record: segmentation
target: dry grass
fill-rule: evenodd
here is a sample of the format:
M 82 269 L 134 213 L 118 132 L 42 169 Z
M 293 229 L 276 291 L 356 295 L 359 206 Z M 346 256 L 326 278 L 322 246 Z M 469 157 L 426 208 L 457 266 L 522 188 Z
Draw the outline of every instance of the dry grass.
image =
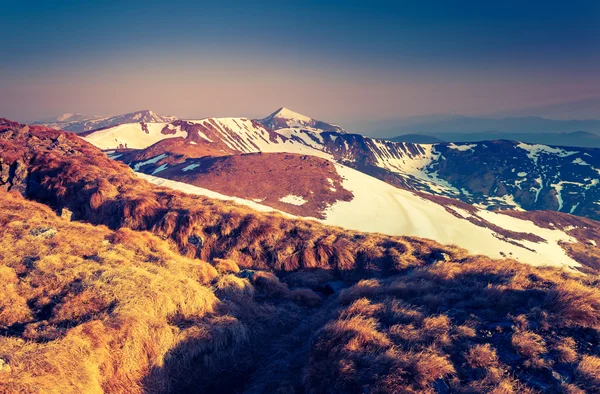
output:
M 468 352 L 465 357 L 467 362 L 468 366 L 472 368 L 490 368 L 497 367 L 499 363 L 498 357 L 496 352 L 489 343 L 481 345 L 476 345 L 470 348 Z
M 276 333 L 285 330 L 305 316 L 302 305 L 316 305 L 314 292 L 306 289 L 290 289 L 271 274 L 258 272 L 252 282 L 223 271 L 236 271 L 234 262 L 219 261 L 215 264 L 223 269 L 221 274 L 210 264 L 174 253 L 166 242 L 147 232 L 136 232 L 125 228 L 117 231 L 61 219 L 43 205 L 26 201 L 16 194 L 0 192 L 0 273 L 4 286 L 0 296 L 0 393 L 59 393 L 116 393 L 171 392 L 186 384 L 227 392 L 250 376 L 250 371 L 256 367 L 256 352 Z M 277 297 L 281 290 L 286 297 L 268 304 L 254 299 L 255 292 L 264 297 Z M 56 232 L 51 238 L 37 234 L 49 228 Z M 231 368 L 232 376 L 222 371 Z
M 455 392 L 461 393 L 596 392 L 599 385 L 600 279 L 593 274 L 585 276 L 466 254 L 463 250 L 420 239 L 363 234 L 250 211 L 232 204 L 184 195 L 137 180 L 126 167 L 111 160 L 75 136 L 45 130 L 23 131 L 13 125 L 0 134 L 0 157 L 28 163 L 28 197 L 48 205 L 34 203 L 0 191 L 0 279 L 5 286 L 0 295 L 0 392 L 81 393 L 201 392 L 414 393 Z M 57 218 L 63 207 L 72 211 L 74 220 L 90 222 L 99 226 Z M 450 261 L 437 261 L 442 251 L 451 257 Z
M 592 392 L 598 387 L 600 325 L 595 317 L 600 313 L 596 300 L 600 293 L 597 277 L 574 277 L 558 270 L 538 269 L 506 261 L 501 262 L 479 257 L 466 259 L 461 262 L 441 262 L 386 279 L 364 280 L 342 292 L 339 298 L 341 305 L 336 317 L 326 324 L 317 335 L 307 370 L 306 383 L 308 392 L 343 392 L 361 392 L 367 387 L 374 392 L 435 392 L 444 391 L 464 393 L 484 392 L 513 393 L 543 391 L 576 393 L 580 386 Z M 584 303 L 587 308 L 580 314 L 579 310 Z
M 577 361 L 578 354 L 576 347 L 576 342 L 573 338 L 567 337 L 565 338 L 560 338 L 555 345 L 554 348 L 558 355 L 557 360 L 562 363 L 572 363 Z
M 578 380 L 583 387 L 591 392 L 600 392 L 600 357 L 595 356 L 585 355 L 581 360 L 577 368 Z
M 547 352 L 547 350 L 543 338 L 539 335 L 535 333 L 531 332 L 517 332 L 512 335 L 511 342 L 517 353 L 524 357 L 529 358 L 535 357 Z

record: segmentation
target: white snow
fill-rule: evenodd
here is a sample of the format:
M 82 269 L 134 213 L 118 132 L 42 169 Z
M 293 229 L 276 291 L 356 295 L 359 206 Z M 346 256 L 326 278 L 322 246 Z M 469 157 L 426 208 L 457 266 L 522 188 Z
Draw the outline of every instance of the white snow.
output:
M 184 172 L 186 172 L 194 169 L 201 166 L 200 165 L 200 164 L 193 163 L 193 164 L 188 165 L 181 170 Z
M 158 173 L 163 171 L 168 168 L 168 164 L 164 164 L 156 168 L 152 173 L 152 175 L 154 175 Z
M 289 204 L 290 204 L 298 206 L 304 205 L 308 201 L 303 198 L 302 196 L 292 195 L 288 195 L 279 199 L 279 201 Z
M 186 137 L 187 133 L 179 128 L 176 128 L 175 134 L 162 134 L 161 131 L 168 123 L 149 123 L 145 124 L 148 129 L 148 134 L 143 130 L 140 123 L 128 123 L 97 131 L 92 133 L 87 136 L 82 138 L 101 149 L 113 149 L 123 147 L 134 149 L 143 149 L 160 141 L 169 138 L 182 137 Z
M 552 154 L 556 155 L 560 157 L 567 157 L 577 153 L 578 152 L 572 151 L 567 151 L 563 149 L 558 148 L 554 148 L 546 145 L 536 144 L 518 143 L 517 147 L 530 152 L 526 155 L 537 165 L 537 161 L 540 154 Z
M 457 150 L 462 151 L 472 150 L 475 147 L 477 147 L 477 144 L 476 144 L 456 145 L 455 143 L 451 143 L 447 145 L 448 148 Z
M 550 186 L 554 188 L 557 194 L 557 198 L 559 205 L 557 211 L 561 211 L 564 205 L 563 200 L 562 192 L 564 188 L 564 185 L 568 185 L 569 184 L 578 186 L 582 187 L 586 185 L 576 182 L 563 181 L 559 181 L 559 182 L 555 184 L 551 184 Z
M 576 164 L 582 165 L 586 166 L 589 166 L 589 164 L 580 158 L 577 158 L 571 163 Z
M 288 109 L 288 108 L 283 107 L 276 113 L 274 117 L 277 118 L 289 120 L 293 120 L 305 123 L 308 123 L 313 120 L 309 117 L 298 113 Z
M 545 239 L 547 243 L 540 244 L 528 241 L 515 240 L 536 252 L 531 251 L 503 240 L 491 230 L 476 225 L 450 214 L 440 205 L 415 195 L 409 191 L 396 188 L 370 176 L 336 163 L 337 172 L 344 178 L 343 187 L 354 194 L 354 198 L 351 202 L 340 201 L 325 210 L 326 219 L 322 222 L 354 230 L 384 233 L 390 235 L 408 235 L 432 239 L 444 244 L 455 244 L 467 249 L 472 253 L 483 254 L 498 258 L 502 257 L 501 252 L 522 262 L 534 265 L 579 266 L 579 264 L 569 257 L 558 243 L 560 241 L 574 242 L 564 231 L 543 229 L 529 222 L 508 216 L 483 210 L 476 214 L 482 218 L 511 230 L 532 233 Z M 467 217 L 471 214 L 463 210 L 452 207 L 460 216 Z
M 134 171 L 139 171 L 141 167 L 142 167 L 148 164 L 154 164 L 163 159 L 167 157 L 167 155 L 165 154 L 161 154 L 145 161 L 137 163 L 133 166 Z
M 180 182 L 170 180 L 141 173 L 136 173 L 137 176 L 159 186 L 163 186 L 190 194 L 203 196 L 216 199 L 235 202 L 239 204 L 247 206 L 261 212 L 278 212 L 288 217 L 296 217 L 294 216 L 264 205 L 259 204 L 253 201 L 225 195 L 203 188 Z
M 522 177 L 528 176 L 526 175 L 529 173 L 525 172 L 520 172 L 517 174 L 517 176 Z

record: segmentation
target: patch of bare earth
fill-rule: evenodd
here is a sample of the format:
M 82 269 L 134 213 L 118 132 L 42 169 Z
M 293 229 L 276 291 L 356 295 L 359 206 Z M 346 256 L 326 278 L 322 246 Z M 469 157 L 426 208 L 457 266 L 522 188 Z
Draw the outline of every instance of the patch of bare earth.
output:
M 160 176 L 166 178 L 209 189 L 227 195 L 253 200 L 291 214 L 306 217 L 324 218 L 323 210 L 339 201 L 350 201 L 353 197 L 352 193 L 342 187 L 342 177 L 337 173 L 334 165 L 330 161 L 312 156 L 286 153 L 258 153 L 216 157 L 206 157 L 189 161 L 161 172 Z M 183 171 L 191 165 L 197 166 L 192 169 Z M 287 196 L 292 196 L 289 202 L 285 202 Z

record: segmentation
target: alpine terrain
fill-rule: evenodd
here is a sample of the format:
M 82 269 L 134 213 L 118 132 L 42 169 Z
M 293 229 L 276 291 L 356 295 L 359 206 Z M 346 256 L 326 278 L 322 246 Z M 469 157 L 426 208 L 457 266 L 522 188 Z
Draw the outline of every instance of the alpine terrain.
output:
M 4 119 L 0 123 L 0 275 L 5 286 L 0 295 L 0 392 L 56 393 L 240 393 L 363 393 L 596 392 L 600 384 L 600 293 L 598 289 L 600 226 L 592 211 L 596 167 L 595 150 L 558 148 L 504 141 L 426 145 L 383 141 L 351 133 L 283 108 L 265 119 L 221 118 L 129 122 L 79 135 L 40 125 L 26 125 Z M 582 208 L 572 209 L 571 186 L 590 193 L 576 197 Z M 476 157 L 487 162 L 484 176 L 472 172 Z M 559 203 L 553 210 L 534 210 L 545 201 Z

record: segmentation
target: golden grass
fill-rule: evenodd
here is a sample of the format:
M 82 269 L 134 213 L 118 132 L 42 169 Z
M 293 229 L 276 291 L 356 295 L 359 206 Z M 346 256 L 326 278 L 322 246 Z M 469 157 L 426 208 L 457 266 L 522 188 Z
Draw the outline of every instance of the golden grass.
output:
M 220 274 L 211 264 L 175 254 L 166 242 L 147 232 L 137 232 L 124 228 L 116 231 L 61 219 L 45 206 L 26 201 L 18 194 L 0 192 L 0 274 L 4 287 L 0 295 L 0 392 L 55 393 L 118 393 L 171 392 L 184 383 L 227 390 L 236 382 L 221 371 L 230 367 L 238 379 L 247 377 L 260 341 L 267 341 L 276 330 L 286 330 L 290 323 L 303 317 L 294 305 L 316 305 L 314 292 L 306 289 L 290 289 L 270 273 L 257 273 L 252 282 L 229 273 Z M 286 309 L 254 300 L 255 286 L 263 297 L 278 297 L 280 290 L 284 292 L 283 304 Z M 35 236 L 37 229 L 55 229 L 54 237 Z M 215 265 L 235 272 L 235 263 L 220 260 Z
M 588 355 L 582 356 L 582 358 L 577 368 L 578 380 L 582 386 L 592 392 L 596 392 L 600 391 L 600 357 Z
M 307 391 L 314 393 L 328 391 L 329 386 L 340 392 L 359 392 L 367 386 L 373 392 L 436 392 L 441 387 L 450 392 L 524 393 L 541 391 L 577 393 L 580 387 L 593 391 L 600 386 L 599 376 L 600 366 L 597 350 L 600 326 L 596 317 L 600 312 L 600 307 L 595 301 L 600 294 L 595 276 L 582 277 L 551 269 L 538 269 L 508 261 L 500 262 L 481 257 L 455 262 L 441 262 L 388 278 L 362 280 L 339 296 L 340 310 L 317 334 L 310 356 L 306 377 Z
M 114 162 L 75 136 L 52 131 L 21 132 L 10 129 L 10 138 L 0 132 L 0 154 L 6 159 L 29 162 L 29 196 L 59 212 L 68 207 L 75 220 L 85 220 L 99 226 L 59 219 L 49 207 L 24 200 L 17 195 L 0 192 L 0 279 L 5 287 L 0 294 L 0 392 L 80 393 L 203 392 L 280 392 L 417 393 L 454 392 L 462 393 L 595 392 L 599 384 L 600 279 L 592 273 L 586 277 L 552 269 L 540 269 L 510 261 L 467 255 L 464 250 L 422 239 L 363 234 L 251 211 L 228 203 L 184 195 L 137 180 L 125 166 Z M 326 285 L 332 280 L 343 284 L 334 291 Z M 450 261 L 436 261 L 441 252 L 450 255 Z

